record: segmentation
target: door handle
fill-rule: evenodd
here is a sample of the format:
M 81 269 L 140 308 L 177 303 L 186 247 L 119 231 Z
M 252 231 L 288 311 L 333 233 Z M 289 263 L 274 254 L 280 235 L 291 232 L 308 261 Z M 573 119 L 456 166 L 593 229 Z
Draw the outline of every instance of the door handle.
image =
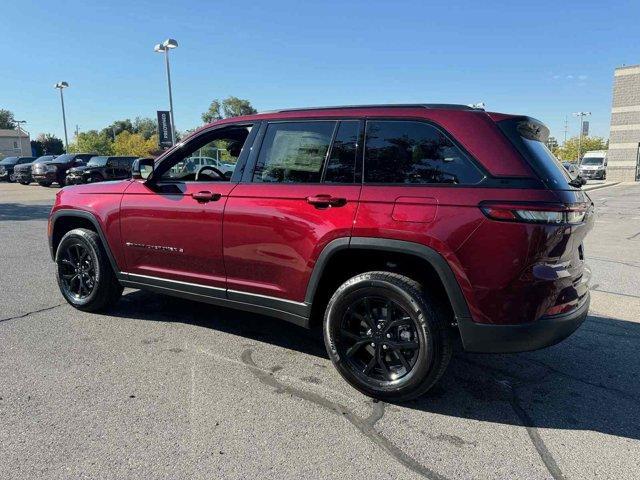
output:
M 317 208 L 339 207 L 344 206 L 347 202 L 346 198 L 336 197 L 330 195 L 322 194 L 307 197 L 307 202 L 313 205 Z
M 213 193 L 210 191 L 201 191 L 197 192 L 193 192 L 191 196 L 200 203 L 206 203 L 210 201 L 216 201 L 221 198 L 221 194 L 217 193 Z

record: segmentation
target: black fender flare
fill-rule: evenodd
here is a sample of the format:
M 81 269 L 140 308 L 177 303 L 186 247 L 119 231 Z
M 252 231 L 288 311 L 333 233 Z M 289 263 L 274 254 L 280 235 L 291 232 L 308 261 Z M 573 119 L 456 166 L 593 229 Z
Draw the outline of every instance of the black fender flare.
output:
M 426 261 L 434 268 L 440 279 L 449 298 L 457 322 L 471 320 L 471 315 L 467 303 L 460 286 L 448 262 L 435 250 L 427 246 L 418 243 L 393 239 L 362 237 L 346 237 L 333 240 L 326 245 L 320 254 L 315 264 L 309 280 L 305 296 L 305 303 L 311 305 L 325 268 L 332 256 L 338 251 L 348 249 L 364 249 L 397 252 L 416 256 Z
M 57 220 L 64 217 L 73 217 L 82 218 L 91 222 L 99 236 L 112 267 L 117 276 L 120 277 L 120 270 L 113 255 L 109 244 L 99 222 L 94 214 L 90 212 L 82 210 L 64 209 L 60 209 L 53 213 L 50 218 L 51 228 L 51 234 L 48 239 L 49 243 L 49 247 L 52 259 L 55 261 L 56 252 L 54 251 L 53 238 L 53 234 Z

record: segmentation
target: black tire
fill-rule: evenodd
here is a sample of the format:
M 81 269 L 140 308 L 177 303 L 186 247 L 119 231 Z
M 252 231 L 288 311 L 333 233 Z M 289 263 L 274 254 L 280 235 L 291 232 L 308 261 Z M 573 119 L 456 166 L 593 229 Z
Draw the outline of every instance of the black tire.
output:
M 99 174 L 95 174 L 91 176 L 91 183 L 95 183 L 104 181 L 104 178 Z
M 94 312 L 106 310 L 113 306 L 120 298 L 123 288 L 118 281 L 97 233 L 87 229 L 79 228 L 67 232 L 61 240 L 56 252 L 56 277 L 62 295 L 69 304 L 82 311 Z M 76 280 L 70 279 L 72 275 Z
M 42 182 L 38 182 L 39 185 L 43 187 L 48 187 L 50 186 L 52 182 L 44 181 L 40 181 Z
M 337 289 L 328 303 L 324 319 L 324 332 L 325 346 L 334 365 L 347 382 L 365 395 L 386 401 L 404 401 L 416 398 L 427 392 L 441 378 L 447 367 L 453 351 L 445 316 L 435 299 L 417 282 L 405 276 L 389 272 L 375 271 L 361 274 L 348 280 Z M 384 314 L 388 320 L 375 321 L 375 302 L 385 303 L 386 307 L 378 307 L 378 318 Z M 345 330 L 354 326 L 353 318 L 359 330 L 369 328 L 366 332 L 360 334 Z M 392 360 L 392 353 L 399 362 L 404 357 L 400 365 L 390 366 L 386 360 Z M 354 311 L 364 301 L 365 315 L 358 314 Z M 405 350 L 399 345 L 409 345 L 415 350 Z M 403 317 L 394 319 L 400 311 Z M 375 361 L 376 365 L 371 368 L 369 364 Z M 391 327 L 401 321 L 400 326 Z M 352 349 L 361 343 L 357 350 Z M 412 357 L 407 359 L 409 353 Z
M 9 183 L 15 183 L 15 179 L 12 179 L 10 174 L 9 176 L 8 174 L 7 181 Z
M 29 182 L 23 181 L 18 182 L 22 185 L 29 185 Z

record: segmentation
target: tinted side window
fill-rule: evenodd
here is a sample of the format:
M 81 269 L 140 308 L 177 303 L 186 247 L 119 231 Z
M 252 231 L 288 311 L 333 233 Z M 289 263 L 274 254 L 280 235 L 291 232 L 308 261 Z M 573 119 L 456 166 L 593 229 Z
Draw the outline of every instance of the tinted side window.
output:
M 293 122 L 273 123 L 268 125 L 253 175 L 253 182 L 306 183 L 320 183 L 323 166 L 331 141 L 336 121 L 310 121 L 308 122 Z
M 366 138 L 365 183 L 390 183 L 423 184 L 439 183 L 450 184 L 475 184 L 482 180 L 483 174 L 459 148 L 455 146 L 445 134 L 432 125 L 415 121 L 367 121 Z
M 339 125 L 331 150 L 331 154 L 326 167 L 324 181 L 328 183 L 355 183 L 355 164 L 356 160 L 358 139 L 360 128 L 360 121 L 342 121 Z

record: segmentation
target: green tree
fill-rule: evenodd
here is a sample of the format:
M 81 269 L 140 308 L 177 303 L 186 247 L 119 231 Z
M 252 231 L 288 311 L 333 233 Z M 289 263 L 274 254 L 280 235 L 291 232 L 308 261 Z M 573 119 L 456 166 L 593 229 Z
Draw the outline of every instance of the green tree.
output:
M 152 156 L 157 149 L 158 139 L 157 135 L 154 135 L 147 139 L 144 138 L 143 135 L 136 133 L 131 133 L 127 131 L 124 131 L 117 135 L 116 139 L 113 145 L 114 154 L 128 156 L 137 156 L 141 157 Z
M 14 116 L 13 112 L 5 109 L 0 109 L 0 129 L 15 129 L 16 127 Z
M 106 129 L 104 129 L 100 132 L 93 130 L 79 133 L 73 143 L 69 145 L 69 151 L 79 153 L 94 153 L 102 155 L 113 155 L 113 142 L 110 135 L 106 134 Z
M 62 140 L 54 135 L 46 133 L 42 133 L 37 137 L 36 141 L 41 145 L 43 154 L 50 155 L 59 155 L 64 153 L 64 146 Z
M 100 133 L 104 134 L 114 140 L 117 135 L 124 131 L 127 131 L 134 134 L 134 127 L 130 119 L 125 119 L 123 120 L 117 120 L 113 122 L 108 126 L 102 129 Z
M 564 161 L 571 161 L 573 162 L 580 158 L 581 159 L 585 152 L 595 150 L 604 150 L 608 149 L 608 141 L 601 137 L 583 137 L 581 142 L 580 153 L 578 156 L 578 148 L 580 141 L 578 135 L 569 139 L 560 147 L 556 148 L 553 152 L 558 158 Z
M 230 96 L 223 100 L 214 99 L 211 103 L 208 110 L 202 114 L 202 118 L 203 122 L 207 123 L 224 118 L 255 114 L 257 111 L 251 104 L 249 100 L 237 98 L 238 97 Z
M 140 117 L 136 117 L 133 123 L 133 132 L 141 135 L 146 141 L 154 135 L 157 135 L 158 131 L 157 122 L 151 118 L 146 117 L 144 118 Z

